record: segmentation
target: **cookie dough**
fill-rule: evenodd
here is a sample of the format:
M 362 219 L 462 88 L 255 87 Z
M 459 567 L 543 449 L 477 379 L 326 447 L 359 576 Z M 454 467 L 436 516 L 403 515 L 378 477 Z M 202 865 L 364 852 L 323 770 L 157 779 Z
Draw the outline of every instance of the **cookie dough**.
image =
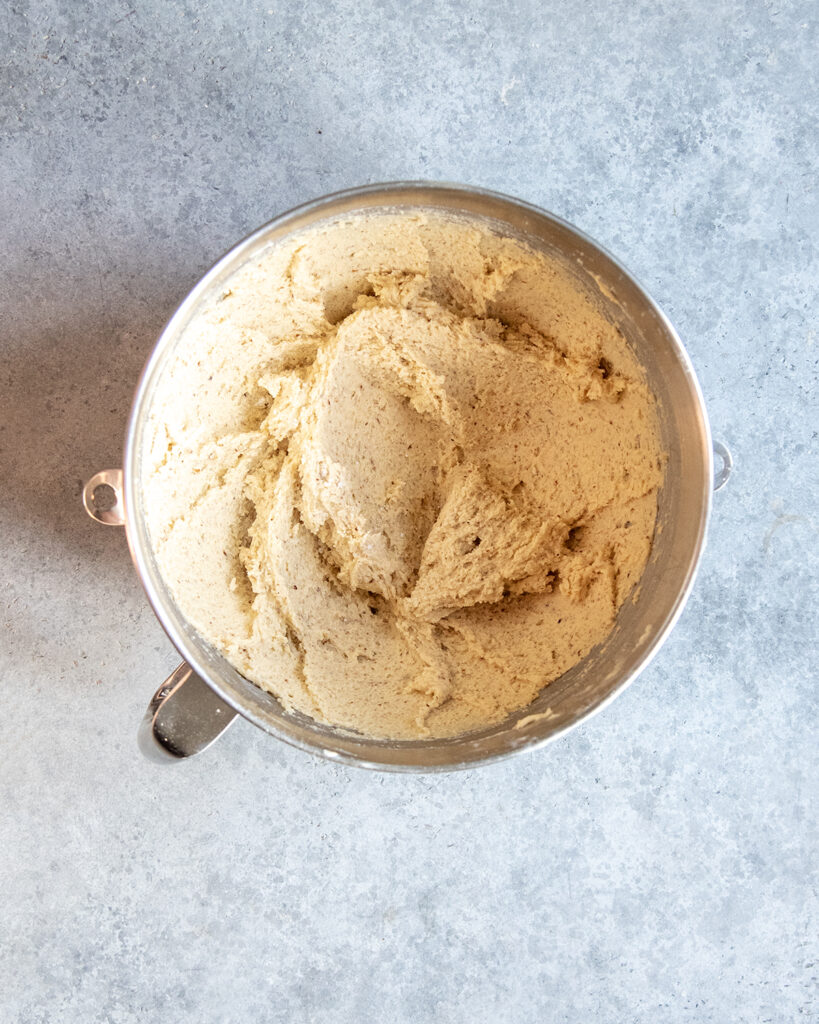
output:
M 448 737 L 499 722 L 529 702 L 610 633 L 618 609 L 641 576 L 651 545 L 663 465 L 654 399 L 627 341 L 566 267 L 481 223 L 433 214 L 380 213 L 324 224 L 278 243 L 240 270 L 188 326 L 159 381 L 152 408 L 143 476 L 149 531 L 161 572 L 186 618 L 242 672 L 292 710 L 378 738 Z

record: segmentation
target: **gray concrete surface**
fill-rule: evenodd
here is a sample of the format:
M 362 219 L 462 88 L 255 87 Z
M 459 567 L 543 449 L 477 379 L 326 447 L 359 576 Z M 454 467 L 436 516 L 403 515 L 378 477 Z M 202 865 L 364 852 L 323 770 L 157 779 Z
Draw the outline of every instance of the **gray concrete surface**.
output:
M 0 5 L 0 498 L 3 724 L 0 746 L 0 1020 L 16 1024 L 168 1022 L 792 1022 L 819 1020 L 816 997 L 817 283 L 817 7 L 813 2 L 541 3 L 382 3 L 5 0 Z M 238 237 L 286 207 L 342 186 L 401 177 L 461 180 L 507 191 L 561 213 L 613 249 L 648 286 L 680 329 L 700 375 L 716 435 L 732 446 L 737 472 L 715 502 L 709 547 L 693 599 L 660 657 L 614 706 L 549 750 L 490 768 L 445 777 L 388 777 L 327 764 L 277 744 L 243 722 L 202 758 L 167 771 L 139 759 L 134 730 L 150 692 L 178 660 L 142 597 L 121 532 L 94 526 L 80 510 L 80 482 L 98 468 L 118 464 L 131 389 L 160 326 L 206 266 Z

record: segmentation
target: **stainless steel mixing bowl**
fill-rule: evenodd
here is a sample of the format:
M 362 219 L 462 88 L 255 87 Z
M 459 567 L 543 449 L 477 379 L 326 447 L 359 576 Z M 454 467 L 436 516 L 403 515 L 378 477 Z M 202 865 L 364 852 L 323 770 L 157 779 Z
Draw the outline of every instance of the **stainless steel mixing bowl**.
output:
M 701 392 L 686 352 L 668 319 L 622 265 L 585 235 L 556 216 L 518 200 L 489 191 L 456 185 L 408 182 L 367 186 L 324 197 L 279 216 L 238 244 L 210 269 L 180 305 L 161 335 L 139 381 L 127 429 L 124 469 L 99 472 L 85 486 L 83 500 L 90 515 L 107 525 L 124 525 L 137 572 L 155 613 L 185 661 L 155 694 L 139 733 L 142 747 L 150 755 L 174 760 L 203 750 L 233 721 L 237 713 L 278 739 L 327 758 L 382 770 L 429 771 L 469 767 L 547 744 L 605 706 L 637 676 L 659 649 L 678 618 L 691 589 L 703 549 L 713 489 L 720 487 L 730 471 L 730 455 L 719 445 L 723 468 L 714 480 L 710 432 Z M 658 399 L 663 444 L 668 454 L 666 476 L 659 499 L 658 528 L 636 602 L 626 601 L 607 640 L 551 685 L 529 706 L 498 725 L 454 738 L 411 741 L 378 740 L 338 730 L 282 708 L 276 699 L 244 678 L 186 622 L 157 570 L 146 527 L 140 476 L 141 456 L 155 383 L 193 316 L 225 285 L 236 270 L 285 237 L 318 222 L 362 212 L 382 210 L 437 210 L 478 219 L 563 261 L 599 301 L 630 342 Z M 114 487 L 115 504 L 103 510 L 99 501 L 101 483 Z

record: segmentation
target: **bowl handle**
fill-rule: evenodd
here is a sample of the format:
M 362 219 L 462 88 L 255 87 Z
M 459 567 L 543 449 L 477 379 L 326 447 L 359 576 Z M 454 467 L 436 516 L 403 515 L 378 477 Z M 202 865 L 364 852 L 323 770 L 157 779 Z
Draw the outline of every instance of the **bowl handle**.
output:
M 123 474 L 121 469 L 107 469 L 94 474 L 84 485 L 82 495 L 83 505 L 88 515 L 97 522 L 109 526 L 125 526 L 125 515 L 123 499 Z M 103 487 L 109 488 L 113 495 L 113 501 L 103 505 L 99 491 Z
M 237 716 L 237 712 L 220 698 L 184 661 L 168 678 L 153 696 L 139 729 L 138 738 L 140 749 L 150 759 L 164 763 L 175 762 L 201 752 L 225 732 Z
M 721 461 L 721 468 L 715 471 L 713 486 L 715 492 L 724 487 L 732 473 L 733 465 L 733 460 L 730 452 L 726 445 L 719 441 L 713 441 L 713 447 L 714 453 Z

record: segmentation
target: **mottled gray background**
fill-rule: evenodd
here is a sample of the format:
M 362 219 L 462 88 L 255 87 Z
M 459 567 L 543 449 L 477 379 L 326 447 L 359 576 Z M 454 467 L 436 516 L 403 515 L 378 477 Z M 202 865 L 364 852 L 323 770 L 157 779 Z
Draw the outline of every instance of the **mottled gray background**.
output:
M 17 1024 L 168 1021 L 263 1022 L 815 1022 L 817 928 L 816 577 L 817 4 L 810 2 L 540 3 L 308 2 L 0 1 L 0 410 L 3 729 L 0 751 L 0 1020 Z M 213 259 L 246 232 L 292 205 L 342 186 L 407 177 L 460 180 L 511 192 L 569 218 L 618 254 L 665 307 L 686 341 L 703 385 L 715 435 L 732 447 L 737 471 L 715 503 L 708 550 L 693 599 L 660 657 L 615 705 L 551 749 L 489 768 L 443 777 L 387 777 L 323 763 L 272 741 L 243 722 L 202 758 L 166 771 L 139 759 L 134 730 L 150 693 L 178 659 L 144 601 L 121 532 L 94 526 L 79 507 L 80 482 L 97 469 L 118 464 L 129 399 L 140 367 L 169 312 Z

